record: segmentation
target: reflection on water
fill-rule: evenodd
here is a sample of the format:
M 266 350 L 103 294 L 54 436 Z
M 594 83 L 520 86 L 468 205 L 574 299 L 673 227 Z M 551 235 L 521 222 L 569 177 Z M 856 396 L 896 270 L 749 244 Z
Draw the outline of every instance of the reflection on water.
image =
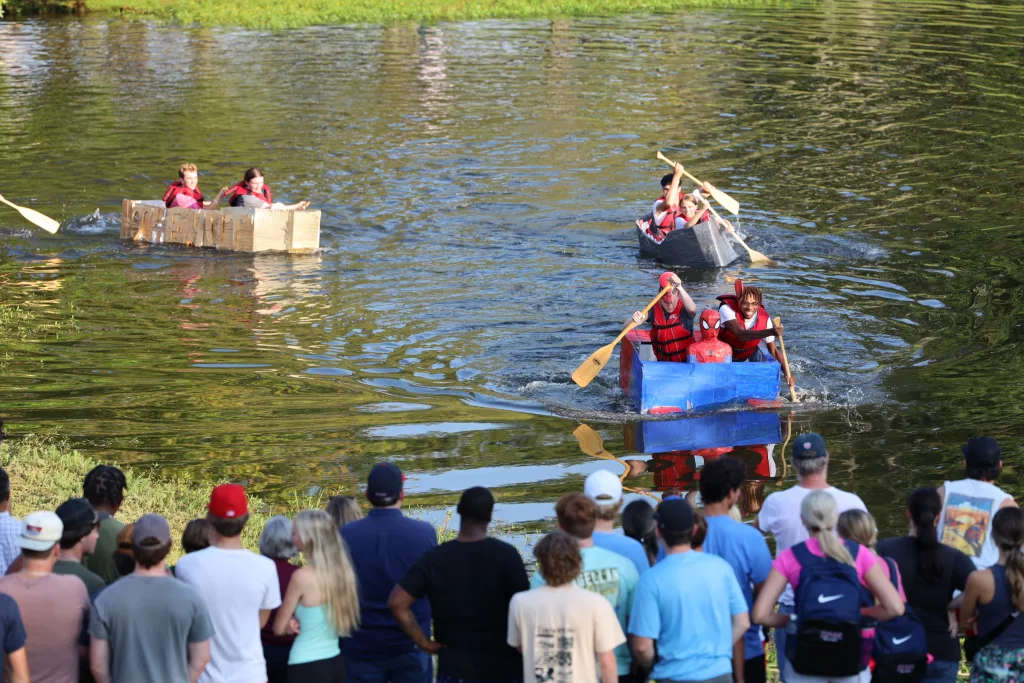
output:
M 98 456 L 238 479 L 273 497 L 308 489 L 355 491 L 375 460 L 393 456 L 408 473 L 412 500 L 430 506 L 451 505 L 466 484 L 491 484 L 505 519 L 532 521 L 549 516 L 551 503 L 597 467 L 622 466 L 583 455 L 571 433 L 583 419 L 600 431 L 609 451 L 635 461 L 622 425 L 636 419 L 608 370 L 582 391 L 569 381 L 569 372 L 617 333 L 622 319 L 649 299 L 660 267 L 637 257 L 631 221 L 649 206 L 664 168 L 652 157 L 659 147 L 742 202 L 741 230 L 778 265 L 679 272 L 699 305 L 707 305 L 738 276 L 765 289 L 769 309 L 787 322 L 787 350 L 801 390 L 793 430 L 817 429 L 829 439 L 832 482 L 860 493 L 887 531 L 902 530 L 901 498 L 908 489 L 958 473 L 958 445 L 973 433 L 993 433 L 1011 454 L 1021 445 L 1019 367 L 1022 254 L 1019 229 L 1020 57 L 1024 12 L 1020 5 L 844 0 L 796 7 L 690 12 L 685 35 L 669 43 L 650 40 L 650 17 L 311 29 L 278 34 L 95 21 L 0 23 L 0 142 L 6 152 L 2 194 L 64 221 L 57 237 L 33 232 L 11 211 L 0 212 L 0 297 L 32 315 L 33 335 L 0 330 L 0 405 L 13 433 L 53 427 Z M 316 257 L 254 256 L 124 244 L 116 239 L 121 198 L 158 197 L 184 160 L 199 164 L 201 188 L 214 192 L 257 164 L 282 200 L 312 199 L 323 212 L 323 252 Z M 629 482 L 654 490 L 653 470 Z M 1014 459 L 1009 457 L 1005 484 L 1016 487 Z

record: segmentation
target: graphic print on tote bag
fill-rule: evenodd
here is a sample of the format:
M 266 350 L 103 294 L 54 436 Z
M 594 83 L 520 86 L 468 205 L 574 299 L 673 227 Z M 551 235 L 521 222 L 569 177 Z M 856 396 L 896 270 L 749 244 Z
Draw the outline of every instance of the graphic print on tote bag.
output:
M 950 493 L 945 512 L 941 543 L 961 551 L 971 557 L 977 558 L 981 556 L 989 532 L 994 499 L 968 496 L 957 493 Z

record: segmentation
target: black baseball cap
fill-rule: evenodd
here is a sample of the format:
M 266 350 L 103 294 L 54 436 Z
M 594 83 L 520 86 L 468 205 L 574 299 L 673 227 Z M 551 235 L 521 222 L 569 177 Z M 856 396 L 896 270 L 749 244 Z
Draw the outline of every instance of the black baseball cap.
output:
M 971 438 L 962 448 L 962 453 L 968 468 L 989 468 L 998 467 L 1002 459 L 1000 447 L 995 439 L 987 436 Z
M 372 500 L 382 501 L 397 498 L 401 493 L 403 489 L 404 476 L 399 468 L 394 464 L 388 461 L 384 461 L 374 466 L 371 471 L 368 478 L 367 497 Z
M 824 439 L 818 433 L 810 432 L 798 436 L 793 443 L 792 452 L 792 458 L 796 460 L 807 460 L 824 457 L 828 454 Z
M 682 498 L 673 497 L 662 502 L 657 508 L 653 516 L 660 530 L 679 531 L 693 530 L 694 518 L 690 505 Z
M 98 514 L 89 502 L 83 498 L 72 498 L 59 505 L 55 511 L 63 524 L 63 538 L 67 539 L 81 537 L 89 533 L 94 525 L 98 522 Z

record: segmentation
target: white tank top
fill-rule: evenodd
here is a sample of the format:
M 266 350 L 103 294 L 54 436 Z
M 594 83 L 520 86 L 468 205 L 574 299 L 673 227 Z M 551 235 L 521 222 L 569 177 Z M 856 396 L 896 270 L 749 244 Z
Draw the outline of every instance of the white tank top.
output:
M 939 542 L 963 552 L 971 558 L 977 569 L 985 569 L 997 563 L 1000 556 L 991 535 L 991 520 L 1004 501 L 1011 496 L 993 484 L 972 479 L 966 479 L 953 482 L 947 481 L 943 484 L 945 495 L 938 531 Z

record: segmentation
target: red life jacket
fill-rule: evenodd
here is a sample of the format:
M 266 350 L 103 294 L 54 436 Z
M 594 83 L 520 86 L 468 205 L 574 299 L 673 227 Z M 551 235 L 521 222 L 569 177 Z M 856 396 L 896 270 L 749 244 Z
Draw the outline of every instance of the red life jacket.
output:
M 179 179 L 171 184 L 163 196 L 163 200 L 167 208 L 171 207 L 176 196 L 180 194 L 184 194 L 196 200 L 201 208 L 203 207 L 204 199 L 202 194 L 198 189 L 192 190 L 184 186 L 183 181 Z
M 694 341 L 692 332 L 686 329 L 682 322 L 683 310 L 683 302 L 681 298 L 672 313 L 667 315 L 660 303 L 653 308 L 652 327 L 650 337 L 655 356 L 658 361 L 686 362 L 687 350 Z
M 734 335 L 724 324 L 719 333 L 719 338 L 729 344 L 733 350 L 733 358 L 734 362 L 744 361 L 753 356 L 762 340 L 756 339 L 744 342 Z M 735 295 L 724 295 L 716 298 L 721 302 L 720 306 L 726 303 L 735 312 L 737 321 L 742 327 L 744 323 L 740 309 L 739 301 Z M 763 306 L 759 306 L 752 330 L 766 330 L 770 319 L 769 314 Z
M 668 231 L 675 229 L 675 220 L 677 217 L 681 217 L 681 209 L 677 206 L 675 209 L 667 208 L 664 216 L 660 222 L 657 222 L 657 226 L 663 230 Z M 661 202 L 666 202 L 666 197 L 662 196 L 656 201 Z
M 268 185 L 264 184 L 260 193 L 254 193 L 246 183 L 242 182 L 230 187 L 224 197 L 230 199 L 230 206 L 239 206 L 241 201 L 241 197 L 245 195 L 251 195 L 272 205 L 272 194 Z

